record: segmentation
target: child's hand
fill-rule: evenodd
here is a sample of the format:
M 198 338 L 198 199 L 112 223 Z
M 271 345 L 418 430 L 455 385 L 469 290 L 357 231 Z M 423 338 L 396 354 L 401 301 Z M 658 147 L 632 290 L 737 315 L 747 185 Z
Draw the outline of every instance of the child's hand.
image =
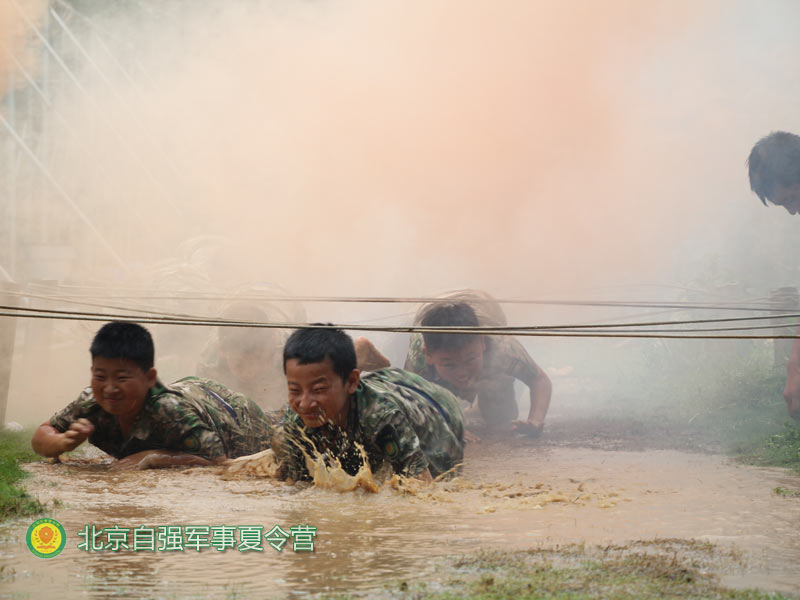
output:
M 113 471 L 142 470 L 149 468 L 151 461 L 153 461 L 155 456 L 164 452 L 161 450 L 147 450 L 129 455 L 112 463 L 109 468 Z
M 88 420 L 84 418 L 80 418 L 71 424 L 69 429 L 62 434 L 63 444 L 63 448 L 62 452 L 68 452 L 73 450 L 86 440 L 95 430 L 95 426 Z
M 112 471 L 125 471 L 186 466 L 206 466 L 223 462 L 227 458 L 223 456 L 213 461 L 200 456 L 181 452 L 162 449 L 151 449 L 129 455 L 112 463 L 109 468 Z
M 481 441 L 481 439 L 478 435 L 471 431 L 464 429 L 464 443 L 476 443 Z

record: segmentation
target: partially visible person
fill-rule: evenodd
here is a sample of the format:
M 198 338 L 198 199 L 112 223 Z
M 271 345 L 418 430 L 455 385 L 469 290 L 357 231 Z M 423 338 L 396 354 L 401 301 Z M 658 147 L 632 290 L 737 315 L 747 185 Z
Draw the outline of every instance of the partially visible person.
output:
M 780 131 L 771 133 L 758 141 L 754 146 L 747 161 L 751 189 L 761 200 L 767 206 L 767 201 L 784 208 L 792 215 L 800 214 L 800 136 L 787 132 Z M 790 416 L 800 420 L 800 339 L 795 339 L 787 365 L 787 379 L 784 394 Z M 800 329 L 796 332 L 800 335 Z
M 382 369 L 362 376 L 357 368 L 355 347 L 351 338 L 342 330 L 323 327 L 296 330 L 288 339 L 283 354 L 290 409 L 273 439 L 274 451 L 288 471 L 288 477 L 296 480 L 310 478 L 304 454 L 324 455 L 339 462 L 346 472 L 354 476 L 361 468 L 364 454 L 374 473 L 387 463 L 397 474 L 429 481 L 456 468 L 463 459 L 463 415 L 457 399 L 450 392 L 415 375 L 398 369 Z
M 196 370 L 198 376 L 216 380 L 246 395 L 267 412 L 283 408 L 286 403 L 285 381 L 281 360 L 283 346 L 288 336 L 285 329 L 218 326 L 203 351 Z M 231 321 L 268 322 L 285 321 L 286 317 L 272 309 L 267 303 L 237 300 L 230 303 L 221 311 L 220 319 Z
M 774 132 L 759 140 L 754 146 L 747 161 L 751 189 L 761 200 L 767 206 L 767 201 L 784 208 L 792 215 L 800 213 L 800 136 L 786 132 Z
M 191 465 L 211 465 L 227 459 L 256 453 L 267 448 L 272 428 L 261 409 L 247 397 L 211 380 L 188 377 L 166 386 L 159 382 L 154 364 L 154 345 L 150 333 L 140 325 L 128 322 L 110 322 L 97 332 L 91 345 L 91 384 L 77 399 L 40 426 L 33 435 L 32 447 L 40 456 L 55 457 L 73 450 L 86 440 L 118 460 L 112 468 L 139 469 Z
M 549 378 L 516 339 L 510 336 L 492 336 L 472 334 L 425 333 L 413 334 L 405 364 L 405 369 L 419 374 L 431 381 L 445 387 L 472 406 L 476 402 L 483 420 L 489 428 L 511 423 L 514 431 L 531 436 L 541 435 L 551 398 L 552 386 Z M 487 293 L 475 290 L 461 290 L 444 296 L 419 308 L 413 324 L 428 327 L 456 327 L 503 326 L 507 324 L 505 315 L 496 300 Z M 526 418 L 520 421 L 513 380 L 521 380 L 530 389 L 530 407 Z

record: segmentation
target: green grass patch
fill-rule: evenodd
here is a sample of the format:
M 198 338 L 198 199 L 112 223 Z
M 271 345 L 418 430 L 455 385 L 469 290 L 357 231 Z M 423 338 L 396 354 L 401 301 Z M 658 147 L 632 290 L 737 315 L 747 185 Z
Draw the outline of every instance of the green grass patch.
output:
M 12 517 L 36 514 L 42 512 L 44 507 L 39 501 L 31 497 L 23 490 L 14 485 L 28 474 L 18 466 L 20 462 L 32 461 L 39 458 L 33 451 L 30 446 L 31 433 L 29 431 L 15 432 L 3 430 L 0 434 L 0 521 Z
M 690 540 L 671 539 L 638 542 L 623 546 L 591 547 L 576 545 L 512 552 L 482 552 L 454 560 L 442 569 L 438 569 L 433 579 L 411 582 L 403 581 L 389 586 L 370 597 L 428 598 L 438 600 L 453 600 L 460 598 L 495 600 L 510 598 L 533 599 L 635 599 L 665 598 L 730 599 L 737 600 L 788 599 L 793 597 L 751 589 L 740 590 L 723 587 L 712 570 L 743 568 L 742 557 L 734 551 L 722 551 L 710 543 Z
M 795 490 L 782 487 L 776 487 L 774 491 L 776 495 L 787 497 L 796 497 L 800 498 L 800 490 Z
M 739 450 L 737 458 L 744 463 L 768 466 L 778 466 L 793 469 L 800 474 L 800 427 L 786 422 L 783 431 L 771 435 L 763 439 L 742 446 Z

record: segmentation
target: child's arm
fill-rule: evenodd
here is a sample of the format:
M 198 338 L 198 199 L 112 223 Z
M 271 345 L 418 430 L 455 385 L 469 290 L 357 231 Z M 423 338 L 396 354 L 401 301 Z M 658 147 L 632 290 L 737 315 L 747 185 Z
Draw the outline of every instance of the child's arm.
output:
M 155 449 L 138 452 L 122 458 L 111 465 L 111 470 L 142 470 L 150 468 L 165 468 L 183 466 L 208 466 L 221 463 L 226 460 L 225 456 L 212 460 L 193 454 L 175 451 Z
M 552 385 L 548 375 L 536 364 L 536 375 L 532 381 L 526 381 L 530 391 L 530 407 L 528 417 L 526 421 L 514 421 L 513 426 L 515 431 L 528 435 L 536 436 L 540 434 L 543 428 L 545 418 L 549 408 L 552 391 Z
M 357 368 L 362 371 L 373 371 L 391 366 L 389 359 L 379 351 L 375 345 L 367 337 L 359 337 L 354 340 L 354 344 L 356 352 L 357 362 Z
M 87 439 L 95 430 L 94 425 L 86 419 L 80 418 L 73 422 L 65 432 L 60 432 L 47 422 L 40 425 L 35 432 L 32 439 L 32 447 L 35 452 L 46 457 L 56 457 L 63 453 L 73 450 Z

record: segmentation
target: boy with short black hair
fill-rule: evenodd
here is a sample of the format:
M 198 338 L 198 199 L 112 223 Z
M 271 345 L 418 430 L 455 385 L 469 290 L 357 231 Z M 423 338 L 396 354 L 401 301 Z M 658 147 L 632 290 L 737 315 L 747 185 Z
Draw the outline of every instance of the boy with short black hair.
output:
M 33 449 L 42 456 L 55 457 L 74 449 L 86 440 L 119 460 L 113 467 L 138 469 L 190 465 L 209 465 L 231 458 L 255 453 L 267 448 L 272 429 L 262 410 L 249 399 L 212 380 L 187 377 L 165 387 L 159 380 L 154 365 L 154 345 L 149 332 L 137 323 L 113 322 L 105 325 L 98 331 L 91 345 L 91 386 L 83 391 L 77 399 L 37 428 L 32 440 Z
M 536 437 L 542 431 L 552 392 L 550 379 L 515 338 L 508 336 L 496 336 L 438 333 L 412 334 L 405 365 L 406 369 L 444 387 L 471 405 L 476 401 L 484 422 L 490 427 L 510 422 L 516 432 Z M 506 326 L 506 318 L 498 302 L 487 293 L 476 290 L 462 290 L 451 293 L 436 301 L 422 306 L 414 319 L 414 324 L 431 327 Z M 514 387 L 514 379 L 522 381 L 530 388 L 530 408 L 526 420 L 519 420 Z
M 767 205 L 767 200 L 778 206 L 782 206 L 791 214 L 800 214 L 800 136 L 788 132 L 778 131 L 763 137 L 753 147 L 747 161 L 751 190 L 758 195 L 764 205 Z
M 295 331 L 288 339 L 284 351 L 284 368 L 288 385 L 290 410 L 284 421 L 281 440 L 275 446 L 292 479 L 305 479 L 309 476 L 303 452 L 334 457 L 349 474 L 355 475 L 362 465 L 362 447 L 374 473 L 385 463 L 390 464 L 396 473 L 429 481 L 459 465 L 463 457 L 463 415 L 456 399 L 450 392 L 415 375 L 398 369 L 382 369 L 360 377 L 353 340 L 344 331 L 330 327 L 314 327 Z

